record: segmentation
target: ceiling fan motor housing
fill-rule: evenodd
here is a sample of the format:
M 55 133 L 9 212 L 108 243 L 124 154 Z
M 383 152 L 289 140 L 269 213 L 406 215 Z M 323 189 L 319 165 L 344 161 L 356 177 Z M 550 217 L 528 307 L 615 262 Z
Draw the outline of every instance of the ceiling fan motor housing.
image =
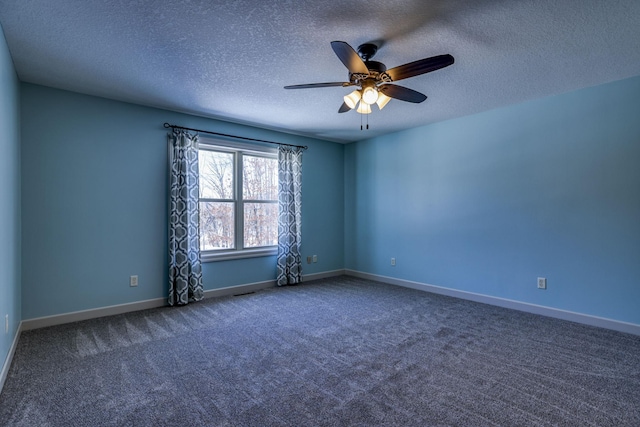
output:
M 386 67 L 383 63 L 376 61 L 365 61 L 365 64 L 370 71 L 371 72 L 376 72 L 380 74 L 385 72 L 387 68 Z
M 369 79 L 378 82 L 392 82 L 391 78 L 385 73 L 387 68 L 383 63 L 376 61 L 365 61 L 364 63 L 369 70 L 369 74 L 349 73 L 349 81 L 354 84 L 359 85 L 365 80 Z

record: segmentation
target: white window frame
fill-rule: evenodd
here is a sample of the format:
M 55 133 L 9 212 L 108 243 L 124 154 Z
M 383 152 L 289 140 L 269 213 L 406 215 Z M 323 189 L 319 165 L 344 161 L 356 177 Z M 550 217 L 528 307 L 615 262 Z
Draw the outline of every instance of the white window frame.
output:
M 242 191 L 242 159 L 244 155 L 257 156 L 272 158 L 277 160 L 277 148 L 273 147 L 267 147 L 239 142 L 225 140 L 206 137 L 199 137 L 199 150 L 210 150 L 234 153 L 234 201 L 235 229 L 234 238 L 236 247 L 232 249 L 201 250 L 201 262 L 210 262 L 237 259 L 269 256 L 273 256 L 277 255 L 277 245 L 255 248 L 244 248 L 244 213 L 242 209 L 243 204 Z M 247 200 L 250 202 L 261 202 L 259 201 Z

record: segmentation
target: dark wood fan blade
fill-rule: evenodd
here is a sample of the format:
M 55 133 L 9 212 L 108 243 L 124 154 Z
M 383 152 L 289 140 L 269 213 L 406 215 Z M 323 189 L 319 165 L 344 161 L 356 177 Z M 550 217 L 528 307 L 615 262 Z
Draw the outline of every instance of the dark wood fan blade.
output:
M 446 54 L 423 59 L 409 63 L 387 70 L 386 73 L 391 77 L 393 81 L 397 81 L 430 72 L 446 67 L 453 64 L 454 60 L 453 56 Z
M 338 111 L 338 113 L 343 113 L 351 110 L 351 109 L 344 101 L 343 103 Z
M 416 103 L 420 103 L 427 99 L 427 96 L 421 93 L 411 89 L 397 85 L 387 84 L 387 85 L 378 86 L 378 90 L 387 96 L 396 99 L 408 102 Z
M 357 73 L 368 74 L 369 70 L 355 50 L 347 43 L 342 41 L 334 41 L 330 43 L 335 53 L 348 70 L 352 73 Z
M 345 87 L 353 85 L 352 83 L 348 82 L 329 82 L 327 83 L 317 83 L 309 84 L 291 85 L 283 87 L 286 89 L 303 89 L 309 88 L 332 87 Z

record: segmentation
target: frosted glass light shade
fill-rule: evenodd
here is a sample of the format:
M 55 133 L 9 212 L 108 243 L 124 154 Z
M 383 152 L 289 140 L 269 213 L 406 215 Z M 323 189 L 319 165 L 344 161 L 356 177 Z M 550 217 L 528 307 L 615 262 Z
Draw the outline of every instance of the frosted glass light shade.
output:
M 382 110 L 391 99 L 391 98 L 380 92 L 379 95 L 379 96 L 376 102 L 380 110 Z
M 360 90 L 354 90 L 354 91 L 347 95 L 343 97 L 344 101 L 347 106 L 352 109 L 356 107 L 361 98 L 361 95 Z
M 361 114 L 370 114 L 372 111 L 370 105 L 364 102 L 360 102 L 358 107 L 357 112 Z
M 370 105 L 374 104 L 377 100 L 379 95 L 377 90 L 374 86 L 370 86 L 368 87 L 367 87 L 363 90 L 362 99 L 365 103 Z

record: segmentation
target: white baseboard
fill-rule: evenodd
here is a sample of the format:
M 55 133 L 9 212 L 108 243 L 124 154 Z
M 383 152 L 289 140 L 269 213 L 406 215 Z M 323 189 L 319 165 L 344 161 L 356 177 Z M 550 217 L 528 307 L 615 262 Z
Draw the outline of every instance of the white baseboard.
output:
M 543 306 L 512 300 L 475 293 L 395 278 L 346 269 L 345 274 L 352 276 L 381 282 L 385 283 L 463 299 L 516 310 L 574 322 L 632 334 L 636 335 L 640 335 L 640 325 L 621 321 L 574 312 Z
M 344 269 L 338 269 L 340 270 L 336 270 L 330 271 L 317 273 L 305 275 L 303 276 L 304 280 L 304 282 L 323 279 L 333 277 L 344 275 L 347 273 Z
M 91 309 L 49 316 L 23 320 L 23 330 L 29 330 L 92 319 L 96 318 L 161 307 L 168 305 L 167 298 L 157 298 L 135 302 L 92 309 Z M 204 291 L 204 298 L 209 298 L 248 292 L 275 286 L 275 281 L 263 282 L 208 290 Z
M 11 346 L 7 356 L 5 360 L 1 371 L 0 372 L 0 394 L 2 391 L 9 372 L 11 365 L 17 346 L 22 329 L 23 324 L 20 322 L 15 335 Z
M 120 314 L 135 311 L 153 308 L 161 307 L 167 304 L 167 298 L 157 298 L 137 302 L 115 305 L 92 309 L 90 309 L 55 315 L 23 320 L 23 331 L 58 325 L 67 323 Z
M 204 291 L 204 298 L 209 299 L 207 298 L 221 297 L 231 295 L 235 295 L 253 292 L 268 288 L 275 287 L 277 282 L 274 280 L 270 280 L 268 281 L 258 282 L 247 284 L 226 287 L 208 290 Z
M 147 309 L 161 307 L 167 305 L 167 298 L 157 298 L 142 301 L 110 306 L 67 313 L 24 320 L 21 323 L 23 331 L 29 330 L 79 321 L 137 311 Z M 277 286 L 275 280 L 265 281 L 214 289 L 204 290 L 204 297 L 209 298 L 253 292 L 263 289 Z M 323 278 L 337 276 L 345 274 L 344 270 L 331 271 L 312 274 L 303 276 L 305 281 L 315 280 Z

